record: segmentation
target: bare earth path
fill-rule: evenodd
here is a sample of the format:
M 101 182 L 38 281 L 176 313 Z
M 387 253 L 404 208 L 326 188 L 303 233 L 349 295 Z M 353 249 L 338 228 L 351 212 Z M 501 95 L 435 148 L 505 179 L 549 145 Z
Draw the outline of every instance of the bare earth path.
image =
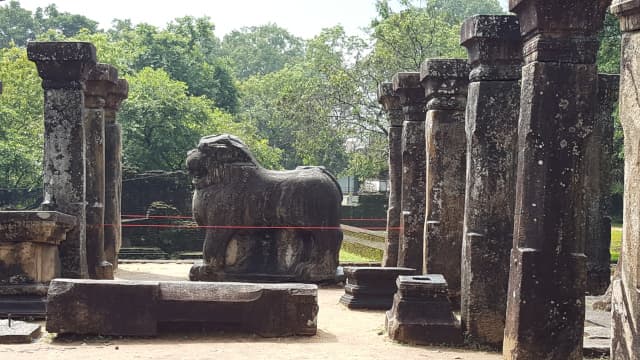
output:
M 322 288 L 319 292 L 319 311 L 318 334 L 312 337 L 266 339 L 251 335 L 216 333 L 197 333 L 163 334 L 157 338 L 144 339 L 92 338 L 87 339 L 59 340 L 46 333 L 38 342 L 26 345 L 0 345 L 0 360 L 24 359 L 78 359 L 87 360 L 110 359 L 226 359 L 377 359 L 461 359 L 470 360 L 501 359 L 500 354 L 402 345 L 393 343 L 383 334 L 384 316 L 382 311 L 349 311 L 337 302 L 344 290 L 336 288 Z M 123 279 L 170 280 L 186 280 L 189 264 L 125 264 L 120 266 L 117 277 Z

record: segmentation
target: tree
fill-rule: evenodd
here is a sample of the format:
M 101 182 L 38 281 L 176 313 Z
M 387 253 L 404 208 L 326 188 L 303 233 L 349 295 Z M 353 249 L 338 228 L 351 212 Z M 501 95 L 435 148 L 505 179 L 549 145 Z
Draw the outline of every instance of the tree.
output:
M 300 38 L 294 36 L 284 29 L 279 27 L 275 24 L 271 23 L 266 25 L 250 27 L 244 27 L 239 30 L 235 30 L 223 37 L 222 48 L 223 54 L 231 60 L 236 78 L 243 80 L 255 75 L 263 75 L 280 70 L 287 64 L 292 64 L 302 59 L 304 52 L 304 41 Z
M 371 65 L 379 68 L 378 73 L 382 73 L 387 78 L 399 71 L 417 71 L 424 59 L 441 57 L 454 58 L 466 58 L 466 51 L 459 45 L 460 39 L 460 27 L 465 18 L 474 14 L 499 14 L 504 13 L 497 0 L 427 0 L 425 5 L 416 5 L 414 0 L 400 0 L 401 7 L 400 11 L 393 11 L 388 0 L 379 0 L 376 4 L 379 16 L 371 22 L 371 35 L 374 42 L 374 54 Z
M 368 106 L 368 95 L 369 79 L 364 68 L 359 67 L 360 61 L 368 55 L 367 43 L 363 39 L 345 34 L 344 29 L 338 26 L 321 31 L 319 35 L 308 41 L 304 58 L 275 72 L 251 77 L 241 84 L 242 103 L 239 119 L 255 124 L 261 137 L 269 138 L 270 144 L 283 150 L 283 166 L 290 169 L 298 165 L 322 165 L 335 173 L 348 172 L 349 158 L 345 145 L 347 140 L 367 143 L 371 135 L 384 133 L 384 127 L 378 127 L 370 122 L 368 118 L 378 111 Z
M 215 108 L 210 99 L 203 97 L 188 96 L 186 83 L 171 79 L 168 73 L 161 69 L 145 68 L 128 79 L 130 86 L 129 98 L 124 104 L 118 117 L 123 129 L 123 152 L 125 165 L 142 170 L 176 170 L 183 169 L 187 151 L 195 147 L 200 137 L 212 134 L 231 133 L 244 139 L 251 146 L 257 157 L 269 167 L 279 161 L 279 150 L 269 148 L 265 142 L 255 138 L 255 130 L 247 125 L 233 123 L 230 115 Z
M 37 8 L 34 15 L 34 21 L 38 30 L 38 35 L 52 29 L 67 37 L 71 37 L 77 34 L 84 29 L 91 33 L 97 32 L 97 28 L 98 22 L 81 15 L 68 13 L 69 12 L 59 12 L 54 4 L 50 4 L 45 9 Z
M 597 62 L 599 73 L 605 73 L 618 74 L 620 70 L 621 37 L 622 37 L 619 20 L 614 15 L 607 13 L 606 15 L 603 29 L 599 35 L 600 45 Z
M 44 130 L 44 123 L 42 119 L 43 97 L 41 82 L 34 64 L 27 59 L 26 49 L 13 47 L 0 49 L 0 77 L 3 83 L 3 92 L 0 96 L 0 188 L 22 188 L 37 187 L 41 186 L 43 134 Z
M 173 78 L 189 85 L 188 90 L 189 94 L 196 96 L 205 95 L 214 102 L 215 106 L 232 113 L 237 110 L 238 102 L 238 95 L 230 69 L 223 60 L 215 56 L 215 40 L 212 33 L 207 30 L 213 28 L 213 24 L 205 25 L 206 19 L 182 18 L 165 30 L 160 30 L 153 26 L 142 24 L 138 25 L 129 33 L 116 35 L 116 37 L 123 37 L 142 49 L 134 63 L 135 70 L 140 70 L 146 67 L 151 67 L 155 69 L 164 69 Z
M 21 8 L 19 2 L 13 0 L 4 6 L 0 6 L 0 47 L 3 48 L 9 47 L 12 43 L 18 46 L 26 46 L 26 41 L 35 39 L 37 31 L 31 12 L 25 9 Z
M 38 7 L 34 13 L 21 7 L 18 1 L 12 0 L 7 5 L 0 7 L 0 48 L 8 47 L 12 42 L 18 46 L 26 46 L 26 42 L 34 39 L 38 36 L 50 30 L 54 31 L 68 37 L 78 34 L 82 29 L 86 29 L 90 32 L 96 32 L 98 23 L 84 16 L 65 12 L 59 12 L 55 5 L 51 4 L 44 9 Z
M 608 12 L 605 18 L 604 27 L 600 34 L 600 45 L 597 62 L 599 73 L 620 73 L 621 35 L 619 20 Z M 612 194 L 614 198 L 621 199 L 624 189 L 624 134 L 617 109 L 614 115 L 614 136 L 612 160 Z M 613 202 L 619 206 L 614 211 L 615 215 L 622 215 L 621 200 L 618 200 Z

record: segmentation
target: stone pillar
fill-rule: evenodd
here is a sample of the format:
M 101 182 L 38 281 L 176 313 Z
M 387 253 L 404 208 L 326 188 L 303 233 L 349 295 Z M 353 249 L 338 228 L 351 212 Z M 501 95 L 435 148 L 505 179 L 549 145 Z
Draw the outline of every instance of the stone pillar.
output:
M 403 108 L 404 118 L 402 137 L 402 189 L 401 210 L 402 210 L 398 257 L 398 266 L 416 269 L 419 273 L 423 266 L 423 234 L 425 205 L 425 138 L 424 134 L 425 128 L 425 104 L 424 91 L 420 84 L 420 74 L 416 72 L 406 72 L 393 75 L 393 89 L 400 98 L 400 102 Z
M 127 81 L 123 79 L 119 79 L 109 93 L 106 99 L 105 108 L 105 219 L 105 236 L 104 245 L 106 260 L 112 264 L 114 269 L 117 269 L 118 255 L 122 242 L 121 216 L 122 172 L 122 132 L 116 116 L 120 108 L 122 101 L 128 97 L 128 85 Z
M 387 236 L 382 264 L 383 267 L 395 267 L 398 263 L 398 254 L 400 231 L 401 204 L 402 192 L 402 136 L 404 116 L 400 102 L 400 98 L 393 92 L 393 83 L 382 83 L 378 90 L 378 98 L 387 116 L 389 123 L 388 137 L 389 143 L 389 177 L 390 187 L 387 218 Z
M 421 65 L 421 79 L 427 101 L 426 130 L 426 164 L 427 168 L 426 195 L 426 221 L 424 227 L 424 271 L 428 274 L 442 274 L 448 283 L 450 297 L 456 308 L 460 306 L 461 260 L 465 191 L 466 153 L 465 118 L 466 101 L 469 78 L 469 69 L 466 59 L 428 59 Z
M 597 34 L 601 28 L 609 0 L 510 0 L 510 10 L 518 15 L 523 43 L 525 65 L 522 72 L 521 109 L 519 124 L 517 179 L 514 225 L 514 242 L 511 259 L 506 322 L 503 352 L 505 359 L 582 359 L 582 351 L 585 310 L 586 258 L 584 254 L 585 210 L 585 144 L 593 131 L 597 102 L 597 71 L 595 63 L 598 46 Z
M 479 344 L 491 346 L 500 346 L 503 340 L 511 249 L 513 241 L 513 216 L 515 196 L 515 180 L 518 120 L 520 104 L 520 82 L 522 58 L 519 23 L 516 16 L 490 16 L 469 17 L 463 24 L 461 34 L 461 44 L 467 48 L 471 67 L 466 116 L 467 163 L 466 168 L 466 197 L 465 201 L 462 255 L 461 311 L 463 326 L 470 341 Z
M 118 75 L 117 69 L 110 65 L 104 64 L 97 64 L 90 73 L 85 85 L 85 106 L 84 127 L 86 143 L 85 156 L 86 178 L 86 222 L 87 260 L 89 277 L 95 279 L 113 279 L 113 268 L 111 263 L 105 261 L 104 243 L 105 189 L 105 115 L 104 110 L 105 100 L 111 90 L 115 85 Z
M 613 152 L 614 120 L 612 114 L 618 101 L 619 75 L 611 75 L 599 74 L 598 79 L 598 110 L 596 114 L 594 127 L 592 135 L 587 139 L 585 150 L 586 175 L 584 178 L 586 191 L 585 196 L 586 209 L 585 254 L 587 258 L 587 295 L 601 295 L 605 293 L 610 283 L 611 272 L 610 265 L 611 223 L 610 217 L 611 207 L 610 187 L 611 183 L 611 159 Z
M 89 71 L 96 65 L 96 55 L 95 48 L 91 43 L 77 42 L 32 42 L 27 45 L 28 58 L 36 63 L 39 75 L 43 80 L 42 85 L 44 91 L 44 119 L 45 123 L 44 144 L 44 196 L 43 209 L 54 210 L 78 217 L 77 226 L 67 234 L 67 238 L 60 246 L 60 254 L 62 267 L 61 276 L 69 278 L 84 278 L 88 276 L 86 255 L 85 218 L 85 144 L 83 120 L 84 112 L 84 100 L 83 83 L 87 78 Z
M 640 59 L 637 55 L 640 51 L 640 2 L 636 0 L 614 0 L 611 11 L 620 18 L 621 28 L 623 32 L 622 45 L 620 96 L 620 118 L 624 131 L 625 146 L 624 144 L 625 163 L 623 241 L 619 263 L 619 271 L 620 277 L 613 280 L 612 289 L 612 333 L 611 360 L 640 359 L 640 210 L 640 184 L 638 180 L 640 173 L 640 151 L 638 144 L 640 137 L 640 123 L 637 118 L 640 108 L 640 101 L 637 90 L 640 85 Z

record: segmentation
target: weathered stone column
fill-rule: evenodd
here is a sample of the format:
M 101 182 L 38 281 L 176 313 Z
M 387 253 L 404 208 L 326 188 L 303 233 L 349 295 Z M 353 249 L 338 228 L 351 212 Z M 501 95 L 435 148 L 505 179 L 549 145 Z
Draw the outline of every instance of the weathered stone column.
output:
M 598 46 L 597 33 L 601 28 L 609 0 L 510 0 L 510 10 L 518 15 L 522 34 L 525 64 L 522 74 L 521 111 L 519 120 L 517 180 L 514 225 L 514 247 L 512 251 L 503 355 L 507 359 L 582 359 L 582 348 L 585 310 L 586 260 L 584 253 L 585 212 L 585 144 L 593 129 L 597 103 L 597 71 L 595 63 Z
M 105 215 L 104 220 L 106 225 L 104 233 L 105 235 L 104 245 L 106 260 L 112 264 L 114 269 L 117 269 L 118 255 L 122 242 L 121 216 L 122 172 L 122 134 L 121 127 L 117 120 L 116 115 L 120 108 L 122 101 L 128 97 L 128 85 L 127 81 L 123 79 L 119 79 L 106 98 L 105 111 Z
M 95 48 L 91 43 L 77 42 L 32 42 L 27 45 L 28 58 L 36 63 L 40 77 L 43 79 L 42 86 L 44 90 L 44 119 L 45 123 L 44 144 L 44 196 L 43 209 L 54 210 L 78 217 L 77 226 L 67 234 L 67 238 L 60 246 L 60 254 L 62 267 L 61 276 L 69 278 L 87 278 L 86 240 L 85 233 L 86 222 L 85 215 L 85 146 L 83 121 L 84 109 L 84 100 L 83 83 L 87 78 L 89 71 L 96 65 L 96 55 Z
M 404 116 L 400 102 L 400 98 L 393 92 L 393 83 L 382 83 L 378 90 L 378 98 L 387 116 L 389 123 L 388 137 L 389 143 L 389 177 L 390 187 L 387 217 L 387 235 L 384 254 L 382 262 L 382 267 L 395 267 L 398 263 L 398 254 L 400 231 L 401 204 L 402 192 L 402 136 Z
M 513 215 L 515 199 L 515 179 L 517 144 L 517 132 L 520 104 L 520 82 L 522 56 L 519 24 L 516 16 L 490 16 L 469 17 L 463 24 L 461 34 L 461 44 L 467 48 L 471 69 L 466 116 L 467 163 L 466 168 L 466 191 L 462 255 L 461 311 L 463 324 L 468 340 L 475 343 L 492 346 L 500 346 L 503 340 L 511 249 L 513 242 Z
M 605 293 L 610 283 L 611 272 L 610 265 L 611 223 L 610 217 L 611 207 L 610 187 L 611 183 L 611 160 L 613 152 L 614 118 L 612 114 L 618 101 L 619 75 L 611 75 L 599 74 L 598 79 L 598 108 L 592 135 L 588 138 L 585 147 L 585 197 L 586 211 L 585 252 L 587 259 L 587 295 L 601 295 Z
M 403 107 L 404 119 L 402 137 L 402 169 L 401 230 L 399 242 L 398 266 L 416 269 L 419 273 L 423 266 L 423 234 L 425 205 L 425 138 L 424 134 L 425 128 L 425 102 L 424 91 L 420 84 L 420 74 L 416 72 L 405 72 L 394 75 L 393 80 L 393 89 L 400 98 L 400 102 Z
M 115 85 L 118 75 L 117 69 L 110 65 L 104 64 L 97 64 L 91 71 L 85 85 L 85 106 L 84 127 L 86 142 L 85 158 L 86 174 L 86 229 L 88 270 L 90 278 L 97 279 L 113 279 L 113 268 L 111 263 L 105 261 L 104 243 L 105 187 L 105 116 L 104 109 L 106 97 Z
M 466 98 L 469 80 L 469 69 L 466 59 L 428 59 L 421 65 L 421 79 L 427 101 L 426 130 L 426 164 L 427 168 L 426 197 L 426 221 L 423 229 L 425 238 L 424 245 L 424 271 L 428 274 L 443 274 L 449 288 L 449 294 L 455 308 L 460 307 L 461 260 L 465 191 L 466 155 L 465 117 Z
M 614 0 L 611 11 L 620 18 L 622 33 L 622 46 L 620 96 L 620 118 L 624 131 L 624 144 L 625 161 L 623 242 L 619 262 L 620 278 L 614 279 L 612 286 L 612 329 L 611 360 L 640 359 L 640 190 L 640 150 L 638 143 L 640 136 L 640 122 L 638 116 L 640 109 L 640 100 L 638 96 L 638 88 L 640 84 L 640 30 L 640 0 Z

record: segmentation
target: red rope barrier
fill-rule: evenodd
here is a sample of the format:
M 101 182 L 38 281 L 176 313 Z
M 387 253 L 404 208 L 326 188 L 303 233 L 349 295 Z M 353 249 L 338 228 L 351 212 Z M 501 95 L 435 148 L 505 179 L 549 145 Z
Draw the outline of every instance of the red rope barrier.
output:
M 249 229 L 253 230 L 276 229 L 285 230 L 289 229 L 296 230 L 341 230 L 341 227 L 315 226 L 253 226 L 231 225 L 185 225 L 163 224 L 121 224 L 121 228 L 167 228 L 190 229 L 242 229 L 246 230 Z M 377 231 L 383 231 L 388 229 L 385 227 L 368 227 L 363 229 Z M 400 230 L 399 226 L 398 228 L 389 228 L 389 230 Z M 113 226 L 113 224 L 106 224 L 103 226 L 108 227 Z
M 128 215 L 121 215 L 122 218 L 141 219 L 193 219 L 193 216 L 175 216 L 153 215 L 132 215 L 126 214 Z M 387 219 L 375 218 L 344 218 L 340 221 L 387 221 Z

